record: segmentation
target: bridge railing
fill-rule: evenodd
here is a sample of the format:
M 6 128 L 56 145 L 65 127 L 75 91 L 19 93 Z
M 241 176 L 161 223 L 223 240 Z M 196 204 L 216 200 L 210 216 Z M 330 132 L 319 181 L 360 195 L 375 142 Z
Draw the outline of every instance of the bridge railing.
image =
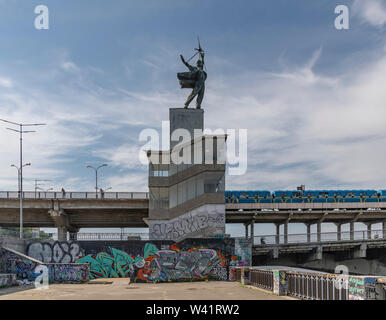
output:
M 70 232 L 67 236 L 68 241 L 69 240 L 84 241 L 114 241 L 137 240 L 149 240 L 149 234 L 147 233 L 78 233 L 74 234 Z
M 23 198 L 26 199 L 149 199 L 149 196 L 147 192 L 103 192 L 105 193 L 97 192 L 58 192 L 31 192 L 27 191 L 23 193 Z M 20 193 L 16 191 L 0 191 L 0 199 L 17 199 L 20 197 Z
M 282 244 L 295 244 L 308 243 L 331 242 L 349 241 L 366 240 L 376 240 L 385 239 L 386 230 L 373 230 L 369 231 L 365 230 L 366 231 L 342 232 L 324 232 L 319 234 L 317 233 L 309 233 L 281 235 L 272 235 L 254 236 L 254 245 L 261 246 L 273 245 Z
M 323 273 L 308 271 L 295 271 L 271 267 L 264 268 L 258 267 L 233 267 L 236 276 L 234 280 L 245 284 L 271 291 L 275 294 L 283 296 L 290 296 L 305 300 L 349 300 L 349 276 L 327 273 Z
M 272 291 L 273 289 L 273 271 L 271 270 L 251 269 L 250 270 L 246 270 L 244 274 L 248 272 L 249 282 L 252 286 L 254 286 L 268 290 Z
M 334 275 L 332 274 L 323 274 L 300 272 L 287 272 L 288 290 L 287 295 L 299 298 L 305 300 L 349 300 L 349 294 L 348 277 Z

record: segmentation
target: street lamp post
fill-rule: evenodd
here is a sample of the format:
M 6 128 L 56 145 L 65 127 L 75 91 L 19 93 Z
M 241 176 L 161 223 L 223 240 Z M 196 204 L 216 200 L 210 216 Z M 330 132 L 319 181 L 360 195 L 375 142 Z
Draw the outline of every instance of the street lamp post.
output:
M 21 195 L 21 191 L 20 176 L 21 171 L 20 168 L 13 164 L 10 166 L 13 167 L 17 169 L 18 173 L 18 188 L 19 198 Z M 22 167 L 29 166 L 31 166 L 31 163 L 27 163 L 22 166 Z
M 18 129 L 6 128 L 6 129 L 19 133 L 20 139 L 20 165 L 19 169 L 20 201 L 20 239 L 23 239 L 23 167 L 22 162 L 23 164 L 22 149 L 23 133 L 31 133 L 36 131 L 28 130 L 23 130 L 23 127 L 42 126 L 46 124 L 38 124 L 40 123 L 32 124 L 27 124 L 15 123 L 7 120 L 1 119 L 0 120 L 0 121 L 13 125 L 17 126 L 20 128 Z
M 98 171 L 100 168 L 108 166 L 107 164 L 103 164 L 101 165 L 96 168 L 90 165 L 86 165 L 86 168 L 89 168 L 94 169 L 95 173 L 96 182 L 95 187 L 96 194 L 96 198 L 98 198 Z

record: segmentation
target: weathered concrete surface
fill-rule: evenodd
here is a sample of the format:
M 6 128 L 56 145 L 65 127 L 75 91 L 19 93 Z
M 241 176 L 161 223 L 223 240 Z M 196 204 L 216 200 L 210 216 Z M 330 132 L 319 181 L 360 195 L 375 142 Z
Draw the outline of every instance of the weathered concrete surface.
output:
M 16 285 L 16 275 L 14 274 L 0 274 L 0 288 L 7 287 L 12 287 L 12 286 Z
M 14 250 L 19 252 L 20 253 L 25 254 L 26 252 L 26 250 L 27 240 L 18 239 L 0 238 L 0 247 L 6 247 Z
M 280 297 L 259 289 L 245 288 L 236 282 L 192 282 L 176 283 L 154 284 L 128 284 L 128 279 L 109 279 L 114 283 L 110 284 L 89 284 L 71 285 L 67 284 L 57 285 L 50 285 L 48 290 L 40 290 L 34 289 L 18 292 L 9 291 L 9 294 L 2 294 L 2 290 L 0 290 L 0 300 L 87 300 L 181 300 L 266 300 L 287 300 L 292 299 L 287 297 Z
M 192 139 L 194 138 L 194 129 L 198 129 L 203 130 L 204 126 L 204 110 L 200 109 L 171 108 L 169 109 L 170 129 L 170 138 L 173 132 L 178 129 L 184 129 L 188 130 L 190 134 Z M 178 141 L 174 141 L 170 140 L 170 149 L 172 149 L 175 145 L 179 143 Z

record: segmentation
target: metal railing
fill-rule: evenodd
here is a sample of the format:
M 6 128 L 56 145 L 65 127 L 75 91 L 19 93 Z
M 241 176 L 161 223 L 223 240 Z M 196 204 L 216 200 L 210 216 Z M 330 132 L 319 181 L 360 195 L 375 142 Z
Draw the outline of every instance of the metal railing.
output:
M 53 240 L 53 234 L 42 234 L 35 232 L 28 232 L 24 231 L 23 234 L 23 239 L 30 240 L 36 239 L 37 240 L 45 240 L 50 241 L 48 240 Z M 20 235 L 19 231 L 9 230 L 0 228 L 0 239 L 19 239 Z
M 269 270 L 251 269 L 248 271 L 249 273 L 249 283 L 253 286 L 259 287 L 268 290 L 272 291 L 273 289 L 273 271 Z M 246 271 L 243 272 L 247 272 L 247 270 Z
M 78 233 L 74 234 L 70 232 L 67 236 L 68 240 L 87 241 L 114 241 L 137 240 L 149 240 L 149 234 L 147 233 Z
M 386 240 L 386 230 L 373 230 L 369 231 L 365 230 L 364 231 L 342 232 L 335 232 L 309 233 L 281 235 L 274 235 L 254 236 L 254 245 L 261 246 L 265 246 L 287 244 L 315 243 L 326 242 L 356 241 L 365 240 Z
M 287 295 L 299 298 L 305 300 L 349 300 L 349 290 L 348 277 L 330 274 L 305 273 L 293 272 L 287 272 L 288 290 Z
M 255 267 L 235 267 L 235 281 L 267 290 L 272 291 L 276 294 L 290 296 L 305 300 L 349 300 L 349 276 L 326 273 L 321 273 L 309 271 L 296 271 L 285 269 L 276 269 L 272 267 L 265 268 Z M 284 276 L 278 276 L 279 272 L 284 274 Z M 275 272 L 278 274 L 275 280 Z
M 23 192 L 23 198 L 26 199 L 149 199 L 149 195 L 148 192 L 103 192 L 105 193 L 97 192 L 63 192 L 27 192 Z M 0 199 L 17 199 L 20 197 L 20 193 L 16 191 L 0 191 Z

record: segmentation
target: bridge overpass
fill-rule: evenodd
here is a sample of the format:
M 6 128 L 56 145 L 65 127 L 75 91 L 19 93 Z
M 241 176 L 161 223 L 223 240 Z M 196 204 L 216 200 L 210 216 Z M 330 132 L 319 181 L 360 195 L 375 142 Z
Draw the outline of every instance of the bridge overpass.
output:
M 365 231 L 343 232 L 339 233 L 335 232 L 321 233 L 319 241 L 316 234 L 290 234 L 287 243 L 284 243 L 284 237 L 278 237 L 273 235 L 254 237 L 253 253 L 253 265 L 279 265 L 291 267 L 300 267 L 307 268 L 329 272 L 336 272 L 335 268 L 338 266 L 344 266 L 350 274 L 361 274 L 386 275 L 386 229 L 380 230 Z
M 76 233 L 81 228 L 104 228 L 109 227 L 124 228 L 132 228 L 147 227 L 146 221 L 148 217 L 149 201 L 149 194 L 145 192 L 107 192 L 102 194 L 93 192 L 23 192 L 23 226 L 28 227 L 57 227 L 59 235 L 67 232 Z M 334 203 L 327 202 L 323 203 L 226 203 L 226 223 L 244 223 L 246 237 L 254 237 L 254 223 L 274 223 L 276 227 L 276 239 L 283 237 L 283 244 L 288 243 L 288 223 L 304 223 L 307 227 L 307 236 L 311 241 L 311 225 L 317 225 L 316 240 L 321 241 L 321 224 L 327 222 L 336 224 L 338 237 L 340 237 L 342 224 L 350 224 L 350 235 L 354 235 L 354 222 L 361 222 L 366 224 L 370 233 L 373 224 L 383 223 L 383 230 L 386 230 L 386 202 L 344 202 Z M 19 227 L 19 192 L 0 192 L 0 227 Z M 280 225 L 284 225 L 284 235 L 280 234 Z

